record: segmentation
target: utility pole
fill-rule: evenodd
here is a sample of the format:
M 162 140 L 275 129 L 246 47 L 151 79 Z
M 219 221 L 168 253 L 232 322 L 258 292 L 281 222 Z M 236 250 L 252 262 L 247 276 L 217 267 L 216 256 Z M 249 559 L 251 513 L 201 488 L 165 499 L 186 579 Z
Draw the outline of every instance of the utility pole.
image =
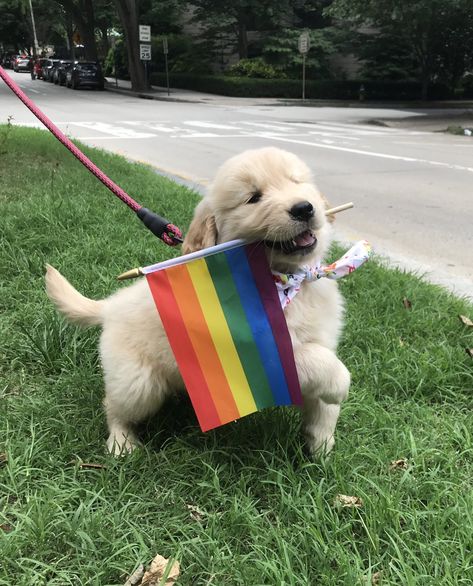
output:
M 36 31 L 35 21 L 34 16 L 32 4 L 32 0 L 29 0 L 29 4 L 33 33 L 34 40 L 33 53 L 33 57 L 35 58 L 37 57 L 38 49 L 39 49 Z

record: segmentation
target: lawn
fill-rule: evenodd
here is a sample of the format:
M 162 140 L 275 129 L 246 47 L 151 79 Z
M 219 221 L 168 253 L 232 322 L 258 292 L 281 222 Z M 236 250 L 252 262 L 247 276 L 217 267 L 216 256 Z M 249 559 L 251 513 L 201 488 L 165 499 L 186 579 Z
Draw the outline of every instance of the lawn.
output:
M 43 292 L 44 263 L 52 263 L 85 294 L 99 298 L 117 289 L 116 275 L 131 267 L 153 263 L 177 252 L 159 242 L 60 145 L 42 131 L 0 126 L 0 288 L 0 585 L 121 585 L 139 564 L 148 564 L 157 553 L 181 561 L 180 585 L 248 586 L 469 585 L 473 583 L 473 414 L 473 361 L 464 348 L 473 347 L 473 328 L 461 324 L 457 314 L 473 315 L 472 306 L 417 278 L 373 261 L 340 283 L 347 301 L 347 325 L 339 353 L 354 376 L 350 396 L 341 411 L 334 453 L 322 462 L 306 457 L 299 430 L 301 416 L 295 407 L 263 411 L 203 435 L 187 400 L 171 403 L 139 432 L 146 447 L 120 460 L 105 454 L 106 425 L 102 408 L 102 382 L 97 350 L 98 330 L 80 330 L 59 318 Z M 101 151 L 85 150 L 107 173 L 146 206 L 160 212 L 185 229 L 199 196 L 161 177 L 148 168 Z M 359 497 L 361 506 L 344 508 L 337 500 L 339 494 Z

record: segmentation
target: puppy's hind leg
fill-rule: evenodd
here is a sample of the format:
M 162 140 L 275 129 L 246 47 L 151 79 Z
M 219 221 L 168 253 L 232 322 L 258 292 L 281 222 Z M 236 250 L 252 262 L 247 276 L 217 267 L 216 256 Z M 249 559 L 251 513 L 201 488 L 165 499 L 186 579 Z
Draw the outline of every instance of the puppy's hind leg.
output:
M 134 426 L 150 417 L 160 409 L 164 399 L 164 392 L 159 380 L 154 374 L 152 369 L 138 364 L 131 364 L 129 359 L 125 367 L 105 373 L 106 391 L 104 402 L 109 430 L 109 437 L 107 441 L 107 448 L 111 454 L 120 455 L 133 451 L 139 444 L 134 431 Z

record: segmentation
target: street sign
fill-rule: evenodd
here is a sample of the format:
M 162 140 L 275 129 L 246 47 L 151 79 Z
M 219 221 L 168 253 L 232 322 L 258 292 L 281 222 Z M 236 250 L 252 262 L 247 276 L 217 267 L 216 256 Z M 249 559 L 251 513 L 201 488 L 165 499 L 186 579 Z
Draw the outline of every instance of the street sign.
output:
M 142 42 L 150 42 L 151 40 L 151 27 L 148 25 L 139 25 L 139 40 Z
M 299 52 L 303 55 L 307 54 L 310 48 L 310 38 L 309 33 L 308 31 L 304 31 L 299 37 L 298 42 L 298 48 Z
M 151 59 L 151 45 L 149 44 L 140 44 L 140 59 L 143 61 L 150 61 Z
M 164 37 L 163 40 L 163 52 L 166 56 L 169 52 L 168 47 L 168 42 L 167 37 Z

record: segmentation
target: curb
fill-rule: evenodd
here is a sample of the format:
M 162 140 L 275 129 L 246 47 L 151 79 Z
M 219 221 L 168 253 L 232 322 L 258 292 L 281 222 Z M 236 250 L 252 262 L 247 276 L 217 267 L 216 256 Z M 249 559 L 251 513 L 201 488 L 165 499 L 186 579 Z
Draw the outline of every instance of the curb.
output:
M 163 96 L 157 95 L 153 93 L 148 93 L 142 92 L 136 93 L 131 90 L 115 87 L 109 83 L 105 83 L 105 90 L 111 92 L 116 93 L 130 97 L 134 97 L 144 99 L 159 101 L 175 102 L 190 103 L 205 103 L 200 100 L 187 100 L 183 98 L 179 98 L 170 96 Z

